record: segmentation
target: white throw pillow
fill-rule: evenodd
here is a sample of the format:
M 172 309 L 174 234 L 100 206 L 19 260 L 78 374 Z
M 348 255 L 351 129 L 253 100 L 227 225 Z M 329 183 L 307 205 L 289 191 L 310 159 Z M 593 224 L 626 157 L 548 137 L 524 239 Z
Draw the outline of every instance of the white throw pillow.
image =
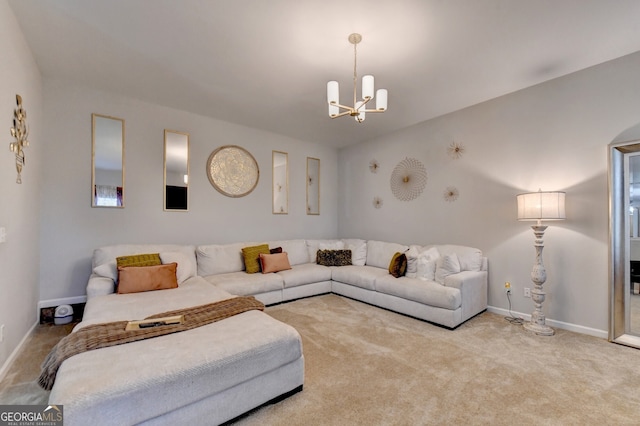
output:
M 437 261 L 440 257 L 438 250 L 434 247 L 431 248 L 420 253 L 417 258 L 416 263 L 417 270 L 416 271 L 416 277 L 419 279 L 429 281 L 434 281 Z
M 436 264 L 435 281 L 439 283 L 444 285 L 444 281 L 447 276 L 461 272 L 459 260 L 457 256 L 454 252 L 450 254 L 446 255 L 439 258 Z
M 418 257 L 420 253 L 419 246 L 411 245 L 408 251 L 405 252 L 407 259 L 407 267 L 406 271 L 405 276 L 411 278 L 416 278 L 417 276 L 418 261 Z
M 180 252 L 162 252 L 159 254 L 161 260 L 163 264 L 168 264 L 174 262 L 178 264 L 176 274 L 177 281 L 179 285 L 188 279 L 196 275 L 196 268 L 189 257 L 185 254 Z
M 366 240 L 350 239 L 352 240 L 343 240 L 345 249 L 351 250 L 352 254 L 352 265 L 360 266 L 364 266 L 366 262 L 367 250 L 367 245 Z
M 93 273 L 102 277 L 110 278 L 116 282 L 118 276 L 117 269 L 117 265 L 115 261 L 97 265 L 93 270 Z

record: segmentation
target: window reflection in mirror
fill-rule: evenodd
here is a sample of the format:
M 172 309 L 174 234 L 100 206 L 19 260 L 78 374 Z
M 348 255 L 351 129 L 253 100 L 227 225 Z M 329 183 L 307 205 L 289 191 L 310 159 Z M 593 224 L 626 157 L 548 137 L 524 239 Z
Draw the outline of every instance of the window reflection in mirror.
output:
M 92 207 L 113 207 L 120 208 L 124 207 L 124 159 L 125 125 L 123 119 L 97 114 L 92 114 Z
M 164 210 L 169 211 L 188 211 L 189 165 L 189 133 L 175 131 L 165 129 L 164 134 Z
M 274 151 L 272 153 L 272 170 L 273 176 L 272 180 L 273 214 L 288 214 L 288 154 L 284 152 Z
M 320 160 L 316 158 L 307 157 L 307 214 L 312 215 L 320 215 L 320 193 L 319 195 L 320 187 Z

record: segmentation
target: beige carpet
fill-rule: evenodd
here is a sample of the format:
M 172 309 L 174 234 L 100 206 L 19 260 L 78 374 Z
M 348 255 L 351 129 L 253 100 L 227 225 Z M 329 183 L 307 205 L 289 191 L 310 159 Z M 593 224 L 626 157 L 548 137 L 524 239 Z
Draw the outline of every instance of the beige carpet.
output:
M 420 425 L 442 424 L 543 425 L 603 425 L 640 424 L 640 351 L 610 343 L 605 340 L 560 330 L 552 337 L 535 336 L 491 313 L 484 313 L 452 331 L 335 295 L 325 295 L 266 308 L 269 314 L 297 328 L 303 337 L 306 377 L 303 391 L 279 403 L 258 409 L 238 421 L 238 425 Z M 14 370 L 27 366 L 29 372 L 13 373 L 0 385 L 0 403 L 34 403 L 45 394 L 34 387 L 38 362 L 27 361 L 31 356 L 23 355 Z M 43 334 L 52 334 L 50 326 Z

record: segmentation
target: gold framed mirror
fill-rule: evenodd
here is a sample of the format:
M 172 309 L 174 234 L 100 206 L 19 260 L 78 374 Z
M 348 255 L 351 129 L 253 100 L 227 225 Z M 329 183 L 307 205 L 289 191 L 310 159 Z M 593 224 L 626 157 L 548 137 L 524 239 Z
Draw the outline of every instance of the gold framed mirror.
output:
M 188 211 L 189 202 L 189 133 L 165 129 L 164 136 L 164 211 Z
M 125 157 L 124 153 L 125 145 L 125 121 L 119 118 L 93 113 L 92 118 L 92 185 L 91 189 L 92 207 L 108 207 L 123 208 L 125 192 Z
M 273 150 L 272 153 L 272 214 L 288 214 L 289 194 L 288 153 Z
M 320 215 L 320 160 L 316 158 L 307 157 L 307 182 L 306 189 L 307 215 Z

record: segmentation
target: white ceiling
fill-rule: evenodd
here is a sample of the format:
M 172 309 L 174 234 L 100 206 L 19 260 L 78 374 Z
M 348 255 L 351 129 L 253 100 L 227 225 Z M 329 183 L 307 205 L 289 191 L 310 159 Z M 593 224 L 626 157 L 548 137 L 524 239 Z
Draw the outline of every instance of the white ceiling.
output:
M 222 0 L 9 0 L 44 77 L 64 79 L 94 88 L 121 93 L 144 100 L 309 141 L 340 147 L 366 140 L 554 78 L 640 50 L 640 0 L 626 0 Z M 360 32 L 364 39 L 358 47 L 358 74 L 374 74 L 377 88 L 389 89 L 389 110 L 383 114 L 370 114 L 362 125 L 347 117 L 331 120 L 327 115 L 326 82 L 335 79 L 341 83 L 341 103 L 351 103 L 350 89 L 353 69 L 353 47 L 346 39 L 351 32 Z

